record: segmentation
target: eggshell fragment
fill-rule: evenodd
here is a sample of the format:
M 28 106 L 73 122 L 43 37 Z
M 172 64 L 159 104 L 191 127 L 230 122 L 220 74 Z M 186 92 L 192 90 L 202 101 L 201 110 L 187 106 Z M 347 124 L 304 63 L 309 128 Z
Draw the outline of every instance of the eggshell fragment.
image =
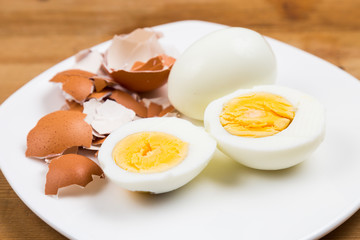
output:
M 71 70 L 66 70 L 58 73 L 51 79 L 48 81 L 52 82 L 65 83 L 63 82 L 67 81 L 69 76 L 79 76 L 87 78 L 89 78 L 96 75 L 95 73 L 90 72 L 78 69 L 69 69 Z
M 74 147 L 69 148 L 65 150 L 62 154 L 62 155 L 71 154 L 77 154 L 79 152 L 79 148 L 78 146 L 74 146 Z M 48 160 L 47 163 L 50 163 L 51 160 Z
M 115 102 L 116 101 L 106 100 L 101 106 L 97 108 L 97 114 L 92 124 L 93 128 L 100 134 L 108 134 L 115 130 L 124 124 L 129 122 L 133 120 L 135 116 L 135 112 Z
M 163 64 L 160 57 L 155 57 L 148 60 L 148 61 L 144 63 L 142 62 L 135 62 L 131 69 L 131 71 L 151 71 L 162 70 L 164 65 Z
M 171 105 L 167 107 L 162 110 L 158 115 L 159 117 L 168 116 L 174 116 L 174 117 L 178 115 L 178 113 L 176 113 L 173 115 L 169 115 L 169 113 L 171 113 L 176 109 Z
M 164 51 L 159 42 L 159 35 L 154 31 L 149 28 L 144 28 L 142 29 L 137 29 L 130 33 L 125 35 L 115 36 L 114 37 L 111 44 L 106 53 L 105 58 L 106 67 L 111 70 L 117 70 L 122 69 L 128 72 L 136 61 L 140 61 L 144 62 L 151 58 L 164 53 Z
M 84 156 L 75 154 L 67 154 L 56 158 L 52 159 L 50 163 L 48 172 L 46 176 L 45 193 L 47 195 L 55 195 L 58 193 L 58 189 L 64 187 L 74 184 L 84 187 L 93 180 L 92 175 L 96 175 L 102 178 L 105 176 L 101 168 L 94 162 L 90 159 Z
M 119 90 L 113 90 L 109 98 L 114 100 L 125 107 L 130 109 L 134 111 L 139 117 L 147 117 L 147 111 L 146 107 L 137 101 L 129 94 L 123 91 Z
M 109 134 L 101 134 L 97 133 L 94 129 L 93 134 L 93 136 L 99 138 L 104 138 Z
M 147 117 L 153 117 L 158 116 L 158 115 L 162 110 L 162 106 L 158 104 L 154 103 L 150 103 L 150 104 L 147 111 Z
M 77 69 L 80 69 L 86 71 L 98 73 L 100 70 L 103 63 L 103 55 L 99 52 L 94 50 L 86 49 L 79 52 L 79 53 L 75 55 L 76 63 L 73 67 Z
M 90 79 L 94 81 L 95 88 L 96 87 L 97 87 L 96 91 L 101 91 L 102 89 L 98 87 L 101 85 L 104 87 L 109 86 L 114 86 L 112 85 L 117 84 L 113 79 L 107 76 L 101 75 L 102 74 L 90 77 Z M 95 83 L 97 82 L 98 79 L 99 81 L 99 83 Z M 105 81 L 106 85 L 104 83 Z
M 83 112 L 83 106 L 80 104 L 74 101 L 72 101 L 66 100 L 66 109 L 63 110 L 67 110 L 74 111 Z
M 97 92 L 101 92 L 104 88 L 108 86 L 108 83 L 104 78 L 94 77 L 91 79 L 94 81 L 95 91 Z
M 139 92 L 145 92 L 154 90 L 164 85 L 167 81 L 172 65 L 175 61 L 175 59 L 169 60 L 171 57 L 164 55 L 160 55 L 150 59 L 146 63 L 141 63 L 137 62 L 132 70 L 128 71 L 124 70 L 119 70 L 109 71 L 109 73 L 113 79 L 127 89 L 132 91 Z M 171 65 L 164 65 L 169 64 Z
M 88 97 L 88 99 L 92 99 L 93 98 L 98 100 L 99 101 L 100 101 L 109 96 L 110 96 L 111 92 L 110 90 L 106 90 L 99 92 L 95 92 L 91 93 Z
M 159 57 L 161 58 L 163 65 L 170 68 L 174 63 L 175 63 L 176 59 L 172 57 L 165 54 L 161 54 Z
M 46 158 L 53 157 L 63 153 L 67 149 L 74 146 L 79 146 L 90 147 L 92 140 L 92 129 L 90 125 L 84 121 L 86 114 L 75 111 L 61 111 L 61 110 L 49 114 L 40 119 L 35 127 L 28 133 L 27 140 L 27 146 L 26 155 L 27 157 Z
M 86 100 L 89 95 L 93 92 L 94 88 L 94 87 L 93 83 L 89 78 L 81 76 L 68 76 L 66 81 L 64 82 L 63 83 L 62 88 L 64 92 L 71 96 L 74 100 L 78 102 L 82 102 Z
M 96 109 L 102 105 L 103 104 L 99 101 L 95 99 L 91 99 L 83 103 L 84 110 L 83 111 L 84 114 L 86 114 L 85 121 L 90 124 L 92 124 L 91 123 L 95 117 L 96 113 Z
M 141 99 L 141 102 L 147 107 L 148 111 L 147 117 L 152 117 L 159 116 L 157 117 L 170 116 L 168 114 L 174 111 L 175 109 L 170 103 L 167 97 L 161 96 L 163 97 L 149 98 L 145 98 Z M 176 114 L 170 115 L 176 117 L 177 117 L 178 113 L 174 113 Z
M 112 100 L 107 100 L 103 103 L 99 102 L 94 99 L 92 99 L 84 103 L 84 111 L 87 115 L 85 119 L 93 128 L 97 133 L 102 134 L 108 134 L 118 128 L 122 125 L 133 120 L 135 116 L 135 112 Z
M 112 43 L 106 53 L 104 59 L 104 67 L 114 80 L 129 90 L 139 92 L 144 92 L 153 90 L 163 85 L 167 80 L 171 67 L 175 60 L 174 58 L 165 55 L 165 51 L 158 40 L 161 36 L 152 30 L 147 28 L 143 29 L 138 29 L 126 35 L 116 36 L 113 38 Z
M 104 138 L 97 138 L 93 140 L 92 144 L 96 146 L 99 146 L 100 145 L 105 141 L 106 137 Z
M 105 141 L 106 137 L 106 136 L 102 138 L 97 137 L 94 139 L 90 148 L 86 148 L 89 150 L 94 150 L 98 151 L 100 148 L 103 142 Z
M 160 96 L 162 97 L 148 98 L 142 98 L 142 100 L 147 108 L 148 108 L 151 103 L 155 103 L 162 106 L 162 108 L 166 108 L 170 106 L 170 103 L 168 98 L 164 96 Z

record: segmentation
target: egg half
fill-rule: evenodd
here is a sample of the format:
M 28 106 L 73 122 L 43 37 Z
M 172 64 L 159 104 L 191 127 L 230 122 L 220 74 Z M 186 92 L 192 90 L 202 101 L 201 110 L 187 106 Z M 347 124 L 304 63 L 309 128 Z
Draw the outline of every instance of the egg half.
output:
M 274 170 L 287 168 L 295 165 L 305 160 L 310 156 L 323 140 L 325 132 L 325 111 L 323 105 L 316 99 L 300 91 L 284 87 L 273 85 L 266 85 L 262 86 L 257 86 L 250 89 L 241 89 L 214 101 L 210 103 L 206 109 L 204 116 L 204 125 L 206 130 L 215 138 L 218 143 L 218 148 L 223 152 L 235 160 L 251 168 L 267 170 Z
M 206 166 L 214 154 L 216 147 L 216 141 L 201 127 L 196 126 L 186 120 L 172 117 L 164 118 L 155 118 L 140 119 L 126 124 L 110 134 L 101 146 L 98 157 L 101 166 L 106 176 L 112 181 L 124 188 L 133 191 L 140 191 L 156 193 L 162 193 L 174 190 L 186 184 L 199 174 Z
M 276 67 L 276 59 L 270 46 L 262 35 L 252 30 L 238 27 L 230 27 L 210 33 L 192 44 L 177 60 L 174 64 L 169 76 L 168 83 L 168 94 L 171 104 L 182 113 L 191 118 L 202 120 L 206 106 L 212 101 L 234 91 L 234 89 L 245 88 L 250 88 L 257 85 L 271 84 L 275 82 L 277 70 Z

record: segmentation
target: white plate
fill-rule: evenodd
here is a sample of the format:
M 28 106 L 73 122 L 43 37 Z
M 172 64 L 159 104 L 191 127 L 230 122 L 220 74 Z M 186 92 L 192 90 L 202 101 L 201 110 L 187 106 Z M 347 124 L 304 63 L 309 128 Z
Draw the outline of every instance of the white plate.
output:
M 0 157 L 1 169 L 7 179 L 20 198 L 39 216 L 51 226 L 68 238 L 77 239 L 248 239 L 300 239 L 317 238 L 325 234 L 340 224 L 360 208 L 360 125 L 360 84 L 358 80 L 336 67 L 314 56 L 275 40 L 268 39 L 275 52 L 278 61 L 279 77 L 278 84 L 295 88 L 317 97 L 327 107 L 327 127 L 325 140 L 312 157 L 301 164 L 288 170 L 270 172 L 249 169 L 219 154 L 196 179 L 179 190 L 167 194 L 155 195 L 134 193 L 118 188 L 106 180 L 97 179 L 91 183 L 82 191 L 73 188 L 63 191 L 60 199 L 43 195 L 47 168 L 44 162 L 26 158 L 24 154 L 26 147 L 26 135 L 42 116 L 58 109 L 63 105 L 64 101 L 59 89 L 47 81 L 57 72 L 71 67 L 74 62 L 73 56 L 41 74 L 23 87 L 3 103 L 0 109 L 0 122 L 2 136 L 0 140 Z M 180 51 L 204 34 L 225 27 L 217 24 L 195 21 L 183 21 L 159 26 L 155 28 L 165 33 L 164 41 L 175 44 Z M 103 51 L 110 44 L 107 42 L 94 47 Z

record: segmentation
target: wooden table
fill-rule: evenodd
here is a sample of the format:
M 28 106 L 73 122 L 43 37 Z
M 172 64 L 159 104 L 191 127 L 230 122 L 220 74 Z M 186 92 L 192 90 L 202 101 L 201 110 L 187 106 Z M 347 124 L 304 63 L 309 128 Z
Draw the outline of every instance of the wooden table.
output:
M 193 19 L 209 21 L 230 25 L 251 28 L 263 34 L 290 44 L 321 57 L 343 69 L 360 79 L 360 0 L 296 0 L 292 1 L 282 0 L 160 0 L 129 0 L 18 0 L 12 1 L 0 0 L 0 104 L 16 90 L 41 72 L 78 51 L 109 39 L 115 34 L 128 32 L 139 27 L 151 26 L 180 20 Z M 1 173 L 0 178 L 0 239 L 64 239 L 64 237 L 51 228 L 27 208 L 13 191 Z M 360 211 L 323 239 L 360 239 Z

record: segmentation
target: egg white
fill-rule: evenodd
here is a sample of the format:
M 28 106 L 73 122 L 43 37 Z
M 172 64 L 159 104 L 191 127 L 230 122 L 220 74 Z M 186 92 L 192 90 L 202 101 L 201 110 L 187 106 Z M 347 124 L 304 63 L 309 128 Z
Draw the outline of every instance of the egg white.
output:
M 124 188 L 133 191 L 142 191 L 156 193 L 161 193 L 174 190 L 186 184 L 199 174 L 206 166 L 211 159 L 216 149 L 216 141 L 202 128 L 194 125 L 186 120 L 173 117 L 168 117 L 164 118 L 149 118 L 136 120 L 124 125 L 109 135 L 102 145 L 98 155 L 99 162 L 106 176 L 112 181 Z M 137 173 L 129 172 L 119 167 L 112 158 L 112 152 L 116 144 L 122 139 L 131 134 L 145 131 L 155 131 L 167 133 L 177 137 L 183 141 L 188 143 L 188 153 L 184 160 L 180 163 L 167 171 L 156 173 Z
M 287 168 L 295 165 L 307 159 L 313 151 L 317 148 L 324 138 L 325 132 L 325 110 L 322 104 L 314 98 L 302 92 L 289 88 L 271 85 L 265 85 L 263 86 L 257 86 L 251 89 L 241 89 L 233 93 L 211 102 L 206 109 L 204 116 L 204 125 L 206 130 L 215 138 L 218 143 L 218 148 L 223 152 L 235 160 L 248 167 L 265 170 L 274 170 Z M 285 98 L 296 108 L 295 117 L 288 127 L 282 131 L 274 135 L 260 138 L 241 137 L 233 135 L 226 131 L 221 124 L 219 117 L 225 104 L 231 99 L 250 92 L 267 92 L 279 95 Z

